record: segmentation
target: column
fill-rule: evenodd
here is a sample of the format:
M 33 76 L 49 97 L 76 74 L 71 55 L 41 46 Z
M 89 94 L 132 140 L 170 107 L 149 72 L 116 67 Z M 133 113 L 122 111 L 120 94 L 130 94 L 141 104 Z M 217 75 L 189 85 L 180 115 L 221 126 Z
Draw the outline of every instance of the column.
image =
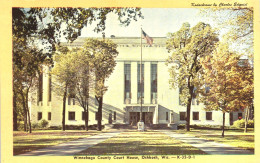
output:
M 150 104 L 151 102 L 151 62 L 144 62 L 144 103 L 146 104 Z
M 137 102 L 137 64 L 138 66 L 137 62 L 131 62 L 131 102 L 132 104 L 136 104 Z

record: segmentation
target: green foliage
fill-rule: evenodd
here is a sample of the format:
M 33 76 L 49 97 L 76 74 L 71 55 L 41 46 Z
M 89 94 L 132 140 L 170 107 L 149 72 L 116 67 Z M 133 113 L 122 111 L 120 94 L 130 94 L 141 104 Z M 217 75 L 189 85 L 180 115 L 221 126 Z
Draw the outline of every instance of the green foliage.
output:
M 118 19 L 122 26 L 123 25 L 128 26 L 131 21 L 137 21 L 138 18 L 143 18 L 140 8 L 25 8 L 12 8 L 13 34 L 18 37 L 26 39 L 31 36 L 39 38 L 45 50 L 48 50 L 50 56 L 51 52 L 55 51 L 55 44 L 59 43 L 61 38 L 65 38 L 69 41 L 73 41 L 77 39 L 81 34 L 82 28 L 96 22 L 95 32 L 101 32 L 105 30 L 106 26 L 105 22 L 107 18 L 108 14 L 113 13 L 118 16 Z
M 23 108 L 22 115 L 24 117 L 29 113 L 28 104 L 28 94 L 32 87 L 38 85 L 35 82 L 36 75 L 41 73 L 43 64 L 48 66 L 52 61 L 52 55 L 55 54 L 56 49 L 56 45 L 60 43 L 60 38 L 66 38 L 67 41 L 73 41 L 77 39 L 77 37 L 81 35 L 81 30 L 95 21 L 97 24 L 94 30 L 97 32 L 105 31 L 105 21 L 109 13 L 117 14 L 119 22 L 123 25 L 129 25 L 132 20 L 136 21 L 138 18 L 142 18 L 141 9 L 139 8 L 12 8 L 12 23 L 13 45 L 13 84 L 14 86 L 13 93 L 18 99 L 14 99 L 14 103 L 19 100 L 23 99 L 14 105 L 14 111 L 21 112 L 19 109 Z M 64 54 L 68 52 L 67 48 L 57 49 Z M 23 98 L 18 97 L 18 92 L 22 97 Z M 61 85 L 65 83 L 60 80 Z M 27 121 L 30 123 L 29 116 Z M 19 107 L 21 103 L 23 107 Z M 61 76 L 60 79 L 65 78 Z
M 61 130 L 62 128 L 62 126 L 51 126 L 47 129 L 52 130 Z
M 170 74 L 170 83 L 171 87 L 176 88 L 182 88 L 182 91 L 180 93 L 181 101 L 186 104 L 188 104 L 188 99 L 194 95 L 193 90 L 195 87 L 199 89 L 204 83 L 200 83 L 199 75 L 202 71 L 201 66 L 200 59 L 211 54 L 211 53 L 215 47 L 215 44 L 218 40 L 217 34 L 215 32 L 209 25 L 202 22 L 191 28 L 189 23 L 184 23 L 180 30 L 174 33 L 169 33 L 169 38 L 167 41 L 167 48 L 169 51 L 173 51 L 172 55 L 168 59 L 166 64 L 170 66 L 169 70 Z
M 186 128 L 189 132 L 190 118 L 190 114 L 191 104 L 192 98 L 196 98 L 197 94 L 203 89 L 204 82 L 203 84 L 201 78 L 202 68 L 201 63 L 201 59 L 211 54 L 215 47 L 215 43 L 219 41 L 217 35 L 210 25 L 202 22 L 198 23 L 198 24 L 191 28 L 189 23 L 184 23 L 180 30 L 174 33 L 169 34 L 169 38 L 166 43 L 166 47 L 170 53 L 172 50 L 172 54 L 167 60 L 165 64 L 169 66 L 170 78 L 169 83 L 172 88 L 180 88 L 180 101 L 187 106 L 187 115 Z
M 232 44 L 234 50 L 239 53 L 250 56 L 249 57 L 249 58 L 253 58 L 254 49 L 253 48 L 254 33 L 253 16 L 254 13 L 253 8 L 248 8 L 244 7 L 246 8 L 219 8 L 203 9 L 202 12 L 205 16 L 211 19 L 214 19 L 218 29 L 225 29 L 222 31 L 228 31 L 222 36 L 224 37 Z
M 47 121 L 48 120 L 42 119 L 39 124 L 39 127 L 44 128 L 46 128 L 48 126 L 49 122 Z
M 242 120 L 238 120 L 234 122 L 233 126 L 237 128 L 244 128 L 245 126 L 245 119 L 240 119 Z M 253 120 L 249 120 L 247 126 L 249 128 L 254 128 L 254 121 Z
M 204 71 L 203 77 L 205 81 L 210 88 L 210 92 L 204 95 L 203 100 L 205 103 L 207 110 L 221 110 L 224 112 L 237 111 L 237 109 L 242 107 L 244 108 L 251 104 L 253 97 L 253 69 L 249 66 L 247 61 L 243 63 L 243 65 L 240 64 L 240 55 L 230 51 L 226 43 L 221 43 L 216 50 L 214 50 L 213 54 L 202 59 L 202 64 Z
M 239 77 L 240 69 L 238 62 L 239 62 L 239 55 L 229 51 L 227 44 L 221 43 L 216 50 L 214 50 L 213 54 L 202 59 L 202 64 L 204 71 L 203 77 L 205 81 L 210 88 L 210 92 L 204 95 L 203 100 L 205 103 L 207 110 L 220 110 L 224 112 L 236 111 L 240 107 L 240 103 L 237 99 L 239 88 L 236 86 L 240 86 L 239 81 L 240 81 Z
M 96 39 L 87 39 L 84 44 L 83 48 L 82 53 L 86 55 L 89 60 L 89 65 L 91 70 L 94 74 L 95 80 L 95 95 L 98 97 L 102 97 L 108 88 L 105 85 L 105 79 L 107 79 L 112 73 L 116 65 L 115 57 L 116 58 L 118 54 L 117 48 L 117 45 L 110 40 L 106 39 L 100 39 L 102 40 Z
M 40 128 L 39 122 L 38 124 L 37 122 L 35 123 L 30 124 L 32 125 L 32 129 L 36 129 Z

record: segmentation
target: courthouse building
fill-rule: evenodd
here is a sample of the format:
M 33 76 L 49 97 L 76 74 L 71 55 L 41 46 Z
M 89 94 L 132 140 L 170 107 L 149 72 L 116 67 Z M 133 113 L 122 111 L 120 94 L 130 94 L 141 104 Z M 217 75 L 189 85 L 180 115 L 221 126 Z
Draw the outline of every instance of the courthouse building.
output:
M 181 105 L 179 98 L 179 89 L 171 89 L 169 83 L 169 75 L 168 68 L 165 63 L 170 54 L 166 48 L 166 42 L 167 38 L 163 37 L 153 38 L 153 45 L 150 46 L 143 41 L 142 47 L 143 65 L 142 63 L 143 79 L 143 86 L 139 85 L 140 77 L 140 57 L 141 51 L 140 38 L 136 37 L 112 37 L 111 40 L 118 45 L 117 49 L 119 53 L 116 59 L 116 67 L 111 75 L 104 84 L 108 86 L 108 91 L 105 93 L 103 103 L 102 124 L 125 124 L 136 125 L 140 118 L 140 96 L 143 95 L 143 103 L 142 111 L 145 124 L 185 124 L 186 107 Z M 32 121 L 37 122 L 44 119 L 49 121 L 50 126 L 60 126 L 62 121 L 62 97 L 57 96 L 51 89 L 51 82 L 56 82 L 51 80 L 48 72 L 49 68 L 45 68 L 43 75 L 40 76 L 40 82 L 36 100 L 30 104 Z M 196 99 L 193 99 L 191 109 L 191 124 L 206 125 L 222 125 L 222 112 L 218 111 L 205 111 L 202 103 L 198 103 Z M 75 99 L 68 97 L 66 104 L 66 125 L 84 125 L 84 118 L 83 110 L 77 103 Z M 91 96 L 89 104 L 89 125 L 97 124 L 96 113 L 99 104 Z M 226 115 L 226 126 L 231 125 L 236 120 L 244 117 L 244 112 L 233 112 Z M 72 44 L 62 43 L 72 48 L 82 46 L 85 38 L 79 38 Z

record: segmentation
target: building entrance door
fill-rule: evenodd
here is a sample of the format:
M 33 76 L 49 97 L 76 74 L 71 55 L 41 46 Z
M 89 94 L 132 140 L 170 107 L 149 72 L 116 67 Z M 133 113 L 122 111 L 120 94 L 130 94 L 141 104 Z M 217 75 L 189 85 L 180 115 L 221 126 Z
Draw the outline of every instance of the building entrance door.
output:
M 130 112 L 129 117 L 130 115 L 129 121 L 130 119 L 129 123 L 132 125 L 136 125 L 138 121 L 139 123 L 140 119 L 140 112 Z M 145 124 L 152 124 L 153 120 L 153 112 L 143 112 L 142 115 L 143 120 Z

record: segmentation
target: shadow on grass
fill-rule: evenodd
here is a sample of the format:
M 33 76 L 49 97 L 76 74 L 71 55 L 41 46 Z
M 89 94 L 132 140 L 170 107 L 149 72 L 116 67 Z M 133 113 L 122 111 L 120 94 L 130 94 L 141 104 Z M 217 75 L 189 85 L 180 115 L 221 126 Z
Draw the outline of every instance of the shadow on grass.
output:
M 206 153 L 198 149 L 168 136 L 157 132 L 144 133 L 136 132 L 137 133 L 131 132 L 122 133 L 118 136 L 107 140 L 92 147 L 78 153 L 78 155 L 172 155 L 193 154 L 206 154 Z

